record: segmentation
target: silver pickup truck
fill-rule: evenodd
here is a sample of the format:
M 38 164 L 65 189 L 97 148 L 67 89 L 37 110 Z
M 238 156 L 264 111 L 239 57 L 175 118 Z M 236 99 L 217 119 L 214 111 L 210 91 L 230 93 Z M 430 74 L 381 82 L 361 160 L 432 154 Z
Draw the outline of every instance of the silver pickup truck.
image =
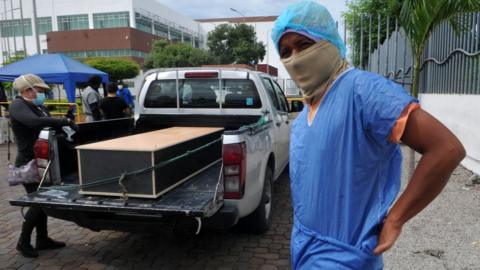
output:
M 50 216 L 75 222 L 79 225 L 94 230 L 108 229 L 130 231 L 158 230 L 161 224 L 190 228 L 197 232 L 204 226 L 216 228 L 227 228 L 238 224 L 252 233 L 262 233 L 269 229 L 272 213 L 273 185 L 288 163 L 291 120 L 287 101 L 281 89 L 274 79 L 266 74 L 243 69 L 218 68 L 155 69 L 146 73 L 139 91 L 134 119 L 121 119 L 80 124 L 76 134 L 68 139 L 60 130 L 43 130 L 36 145 L 37 161 L 49 167 L 45 174 L 47 179 L 38 192 L 10 201 L 13 206 L 40 206 Z M 78 173 L 75 146 L 82 144 L 138 133 L 170 127 L 173 126 L 198 126 L 223 127 L 223 162 L 199 174 L 158 199 L 125 198 L 81 195 L 78 191 Z M 111 164 L 99 164 L 99 166 L 115 166 Z

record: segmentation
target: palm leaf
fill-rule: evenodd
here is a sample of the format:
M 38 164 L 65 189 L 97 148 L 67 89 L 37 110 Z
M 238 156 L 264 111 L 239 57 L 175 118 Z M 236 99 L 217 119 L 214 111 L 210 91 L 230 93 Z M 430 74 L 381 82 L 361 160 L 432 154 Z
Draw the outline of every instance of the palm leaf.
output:
M 458 15 L 467 13 L 480 11 L 480 0 L 404 0 L 403 6 L 399 16 L 399 21 L 412 45 L 412 48 L 416 58 L 415 63 L 414 83 L 412 89 L 412 95 L 418 96 L 418 78 L 420 71 L 420 61 L 426 44 L 433 30 L 444 21 L 448 21 L 453 28 L 457 33 L 466 30 L 465 23 L 460 19 Z

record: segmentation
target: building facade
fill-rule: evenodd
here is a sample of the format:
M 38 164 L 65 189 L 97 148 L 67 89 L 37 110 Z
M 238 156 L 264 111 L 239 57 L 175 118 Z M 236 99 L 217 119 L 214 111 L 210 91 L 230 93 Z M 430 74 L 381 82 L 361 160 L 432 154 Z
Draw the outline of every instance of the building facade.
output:
M 298 95 L 299 91 L 282 64 L 275 46 L 271 40 L 271 31 L 277 16 L 240 17 L 194 20 L 171 9 L 153 0 L 36 0 L 36 9 L 33 8 L 33 0 L 26 1 L 14 0 L 0 0 L 0 62 L 4 62 L 16 55 L 32 55 L 40 53 L 62 53 L 75 58 L 112 57 L 124 57 L 132 59 L 141 64 L 150 51 L 153 40 L 164 39 L 178 43 L 187 43 L 198 48 L 207 48 L 207 34 L 220 24 L 234 24 L 243 23 L 253 26 L 257 35 L 257 39 L 266 45 L 266 55 L 260 63 L 267 68 L 266 72 L 270 74 L 270 65 L 278 70 L 277 80 L 283 87 L 288 95 Z M 33 22 L 36 13 L 36 28 Z
M 0 4 L 1 58 L 4 61 L 15 55 L 61 52 L 76 58 L 99 57 L 129 57 L 141 62 L 150 50 L 152 40 L 161 38 L 177 42 L 188 43 L 195 47 L 199 47 L 204 44 L 205 34 L 200 23 L 169 8 L 153 0 L 36 0 L 37 25 L 36 30 L 33 22 L 34 14 L 33 1 L 25 1 L 15 0 L 9 1 L 1 0 Z M 36 38 L 38 33 L 38 43 Z

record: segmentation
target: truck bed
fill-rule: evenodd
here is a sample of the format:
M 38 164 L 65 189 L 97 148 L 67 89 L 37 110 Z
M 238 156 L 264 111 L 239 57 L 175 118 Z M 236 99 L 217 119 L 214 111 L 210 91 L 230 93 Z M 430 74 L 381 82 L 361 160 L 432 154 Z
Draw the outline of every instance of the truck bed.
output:
M 156 199 L 145 199 L 131 198 L 125 199 L 117 197 L 93 196 L 87 196 L 79 194 L 77 189 L 55 188 L 43 188 L 37 192 L 26 195 L 18 199 L 10 201 L 11 205 L 18 206 L 38 206 L 43 208 L 48 211 L 49 208 L 55 208 L 56 212 L 60 210 L 91 212 L 113 213 L 119 215 L 133 213 L 136 215 L 144 215 L 161 217 L 171 215 L 178 215 L 192 217 L 206 218 L 211 216 L 217 212 L 223 205 L 223 183 L 221 171 L 222 163 L 218 163 L 210 167 L 161 197 Z
M 224 204 L 223 196 L 224 192 L 223 184 L 222 160 L 198 174 L 179 186 L 156 199 L 138 198 L 128 198 L 100 196 L 91 196 L 79 194 L 79 189 L 63 188 L 44 188 L 37 192 L 9 201 L 12 206 L 29 207 L 34 206 L 42 208 L 46 214 L 52 217 L 74 222 L 83 227 L 97 231 L 104 230 L 116 230 L 133 232 L 158 231 L 164 225 L 178 224 L 184 221 L 190 222 L 196 220 L 209 227 L 218 228 L 227 228 L 237 223 L 239 217 L 237 208 Z M 141 116 L 134 128 L 132 119 L 121 119 L 81 124 L 73 142 L 67 142 L 64 136 L 58 135 L 61 181 L 64 185 L 78 184 L 78 169 L 71 164 L 77 164 L 76 145 L 95 142 L 112 138 L 175 126 L 197 126 L 222 127 L 226 129 L 225 134 L 251 132 L 266 128 L 267 124 L 256 128 L 251 128 L 252 124 L 257 123 L 261 116 L 257 115 L 222 115 L 218 116 L 190 115 L 186 116 L 172 115 L 157 115 L 153 116 Z

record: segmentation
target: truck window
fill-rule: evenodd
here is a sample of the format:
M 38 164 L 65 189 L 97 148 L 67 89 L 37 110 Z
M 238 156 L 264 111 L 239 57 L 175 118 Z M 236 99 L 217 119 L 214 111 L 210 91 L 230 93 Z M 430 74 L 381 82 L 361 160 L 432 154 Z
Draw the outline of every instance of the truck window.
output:
M 281 109 L 281 111 L 286 112 L 288 112 L 287 101 L 287 100 L 281 88 L 277 83 L 278 82 L 272 81 L 273 85 L 275 89 L 276 94 L 278 98 Z
M 261 108 L 262 105 L 260 99 L 258 92 L 254 84 L 251 80 L 239 79 L 225 79 L 223 85 L 224 92 L 222 108 Z
M 219 108 L 218 97 L 217 99 L 218 93 L 219 83 L 218 79 L 185 79 L 179 81 L 180 108 Z
M 178 82 L 180 108 L 220 108 L 220 101 L 223 108 L 242 108 L 246 109 L 251 108 L 253 109 L 262 107 L 260 97 L 253 81 L 245 79 L 222 79 L 223 95 L 219 90 L 219 79 L 201 79 L 180 79 Z M 145 107 L 156 108 L 176 108 L 176 80 L 159 80 L 152 82 L 149 88 L 145 100 Z
M 177 108 L 176 80 L 156 80 L 151 83 L 148 89 L 145 99 L 144 106 L 148 108 Z
M 278 100 L 276 96 L 275 91 L 271 82 L 270 79 L 266 78 L 262 78 L 262 82 L 271 101 L 272 101 L 273 105 L 276 109 L 276 110 L 281 111 L 281 108 Z

